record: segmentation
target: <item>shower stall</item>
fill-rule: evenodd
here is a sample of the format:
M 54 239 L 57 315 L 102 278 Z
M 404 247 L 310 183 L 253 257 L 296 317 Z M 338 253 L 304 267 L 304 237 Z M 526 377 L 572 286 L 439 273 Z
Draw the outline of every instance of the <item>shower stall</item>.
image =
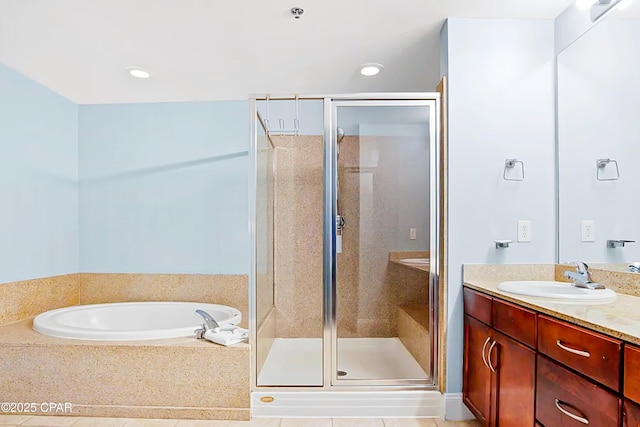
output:
M 439 185 L 439 93 L 411 94 L 367 94 L 331 96 L 264 96 L 251 99 L 252 149 L 251 209 L 253 246 L 250 297 L 252 360 L 252 406 L 262 414 L 286 415 L 306 393 L 322 392 L 325 407 L 335 393 L 341 393 L 340 402 L 349 401 L 348 394 L 375 390 L 386 404 L 398 393 L 437 391 L 438 351 Z M 285 401 L 279 412 L 268 411 Z M 396 415 L 425 415 L 395 411 Z

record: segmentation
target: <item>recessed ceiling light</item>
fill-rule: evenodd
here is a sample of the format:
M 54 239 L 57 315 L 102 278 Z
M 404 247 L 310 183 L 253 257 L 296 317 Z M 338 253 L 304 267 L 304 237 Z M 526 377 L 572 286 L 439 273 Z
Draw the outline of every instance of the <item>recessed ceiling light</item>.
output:
M 131 76 L 142 79 L 146 79 L 150 77 L 150 73 L 138 67 L 134 66 L 133 66 L 126 67 L 127 70 Z
M 362 75 L 368 77 L 376 76 L 377 75 L 382 71 L 384 67 L 380 64 L 376 63 L 368 63 L 360 66 L 359 70 Z

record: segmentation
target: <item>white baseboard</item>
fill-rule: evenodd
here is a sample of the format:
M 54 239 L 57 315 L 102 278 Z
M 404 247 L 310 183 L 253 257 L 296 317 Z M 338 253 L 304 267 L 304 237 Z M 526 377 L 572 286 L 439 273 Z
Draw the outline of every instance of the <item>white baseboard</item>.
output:
M 463 402 L 462 393 L 446 393 L 444 396 L 444 415 L 446 420 L 459 421 L 474 419 L 473 413 L 471 413 Z
M 298 418 L 311 417 L 329 417 L 336 418 L 340 417 L 409 418 L 438 418 L 443 416 L 443 395 L 436 391 L 372 391 L 368 392 L 352 391 L 309 391 L 287 392 L 278 391 L 270 392 L 259 391 L 251 393 L 251 408 L 253 417 L 277 417 L 281 418 L 292 417 Z M 272 398 L 270 402 L 261 401 L 262 396 Z

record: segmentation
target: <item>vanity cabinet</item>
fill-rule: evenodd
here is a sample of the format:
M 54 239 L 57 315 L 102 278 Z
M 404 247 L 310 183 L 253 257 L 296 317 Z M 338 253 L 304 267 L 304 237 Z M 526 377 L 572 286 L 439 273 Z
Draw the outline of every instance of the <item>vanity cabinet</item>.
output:
M 470 290 L 464 289 L 465 317 L 464 377 L 463 398 L 467 406 L 485 426 L 519 427 L 534 425 L 535 362 L 535 351 L 518 340 L 529 340 L 530 332 L 521 326 L 521 319 L 534 319 L 533 327 L 535 332 L 535 313 Z
M 640 348 L 610 337 L 465 287 L 463 291 L 465 332 L 464 349 L 463 400 L 484 427 L 538 427 L 570 427 L 586 425 L 600 427 L 640 427 Z

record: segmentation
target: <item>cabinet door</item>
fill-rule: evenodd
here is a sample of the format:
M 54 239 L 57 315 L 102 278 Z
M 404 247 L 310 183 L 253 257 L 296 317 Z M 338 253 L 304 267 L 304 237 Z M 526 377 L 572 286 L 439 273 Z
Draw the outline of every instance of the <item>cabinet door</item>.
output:
M 491 334 L 491 328 L 469 316 L 465 316 L 464 335 L 464 360 L 463 383 L 463 397 L 466 405 L 485 426 L 490 418 L 491 398 L 491 381 L 492 377 L 491 372 L 487 365 L 484 351 L 488 350 Z
M 625 345 L 624 358 L 624 396 L 640 404 L 640 348 L 628 345 Z
M 498 332 L 494 332 L 493 337 L 497 344 L 487 355 L 488 362 L 496 371 L 495 376 L 497 385 L 495 389 L 496 396 L 495 425 L 501 427 L 533 427 L 535 422 L 535 380 L 536 352 Z
M 623 423 L 623 427 L 640 427 L 640 406 L 635 404 L 627 399 L 624 404 Z

